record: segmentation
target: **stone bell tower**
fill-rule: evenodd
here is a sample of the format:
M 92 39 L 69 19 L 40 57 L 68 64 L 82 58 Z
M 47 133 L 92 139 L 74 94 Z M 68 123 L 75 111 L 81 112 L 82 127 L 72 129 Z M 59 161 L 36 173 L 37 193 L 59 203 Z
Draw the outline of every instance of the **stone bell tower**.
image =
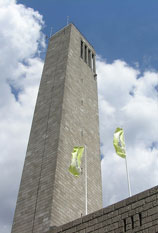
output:
M 79 178 L 74 177 L 67 171 L 71 161 L 71 153 L 74 146 L 87 146 L 87 193 L 88 201 L 87 206 L 88 214 L 102 208 L 101 168 L 100 161 L 100 146 L 99 135 L 97 85 L 95 65 L 95 50 L 72 23 L 52 36 L 49 43 L 41 81 L 36 105 L 31 130 L 23 171 L 17 202 L 12 229 L 12 233 L 44 233 L 52 226 L 57 226 L 73 220 L 85 214 L 85 169 L 84 156 L 83 154 L 82 165 L 83 171 Z

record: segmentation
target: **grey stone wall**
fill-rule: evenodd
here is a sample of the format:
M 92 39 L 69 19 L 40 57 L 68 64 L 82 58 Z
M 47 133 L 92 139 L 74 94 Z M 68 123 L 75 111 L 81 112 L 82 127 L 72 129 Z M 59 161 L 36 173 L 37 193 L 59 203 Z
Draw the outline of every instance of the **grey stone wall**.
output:
M 52 228 L 46 233 L 107 233 L 125 233 L 123 232 L 130 233 L 158 233 L 158 186 L 138 194 L 112 205 L 88 215 L 66 224 L 56 228 Z
M 23 171 L 17 202 L 12 229 L 12 233 L 42 233 L 48 230 L 50 226 L 57 226 L 73 220 L 85 214 L 85 180 L 84 157 L 82 165 L 83 169 L 83 174 L 78 178 L 73 177 L 68 171 L 71 160 L 71 153 L 74 146 L 80 146 L 87 145 L 88 203 L 88 213 L 92 212 L 102 207 L 101 175 L 100 162 L 100 153 L 98 117 L 97 83 L 93 71 L 84 61 L 80 56 L 81 38 L 95 55 L 95 52 L 91 46 L 75 27 L 72 23 L 66 27 L 51 37 L 48 48 L 37 100 L 27 151 Z
M 93 212 L 102 207 L 102 196 L 101 179 L 100 156 L 99 128 L 98 119 L 98 106 L 97 87 L 97 83 L 94 77 L 94 73 L 80 56 L 80 49 L 81 39 L 85 42 L 88 47 L 95 53 L 93 49 L 76 28 L 72 24 L 71 31 L 69 49 L 64 90 L 64 95 L 62 107 L 62 115 L 60 129 L 57 164 L 53 203 L 52 207 L 52 225 L 58 225 L 68 222 L 85 214 L 85 154 L 83 158 L 82 166 L 83 170 L 83 174 L 78 178 L 76 178 L 69 173 L 68 169 L 71 159 L 71 153 L 74 146 L 83 146 L 86 144 L 87 148 L 86 152 L 87 156 L 88 196 L 88 213 Z M 57 211 L 53 211 L 54 208 Z
M 53 197 L 54 182 L 55 176 L 57 156 L 61 118 L 63 97 L 64 83 L 66 72 L 70 35 L 70 26 L 67 30 L 61 31 L 53 37 L 50 41 L 48 48 L 45 62 L 41 81 L 34 114 L 27 151 L 23 171 L 16 207 L 12 231 L 14 233 L 26 233 L 43 232 L 43 230 L 49 229 L 51 214 L 51 205 Z

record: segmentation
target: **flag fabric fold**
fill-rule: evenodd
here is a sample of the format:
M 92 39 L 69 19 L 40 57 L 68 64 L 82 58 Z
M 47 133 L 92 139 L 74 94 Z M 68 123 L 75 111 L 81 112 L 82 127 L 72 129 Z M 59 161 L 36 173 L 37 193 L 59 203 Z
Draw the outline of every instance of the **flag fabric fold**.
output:
M 78 177 L 81 173 L 81 160 L 83 155 L 84 147 L 74 147 L 73 150 L 72 155 L 71 164 L 69 168 L 69 172 L 75 176 Z
M 113 144 L 117 154 L 121 157 L 124 158 L 126 158 L 125 144 L 124 137 L 124 132 L 122 128 L 116 128 L 115 133 L 114 131 L 114 135 Z

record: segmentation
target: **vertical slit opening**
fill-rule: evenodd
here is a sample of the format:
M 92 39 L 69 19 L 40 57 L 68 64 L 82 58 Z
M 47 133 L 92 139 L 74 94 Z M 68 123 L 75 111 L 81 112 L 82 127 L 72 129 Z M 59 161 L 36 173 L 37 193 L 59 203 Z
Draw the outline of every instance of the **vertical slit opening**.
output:
M 139 218 L 140 226 L 142 226 L 142 215 L 143 214 L 139 213 Z
M 87 64 L 87 46 L 85 44 L 85 58 L 84 59 Z
M 81 41 L 81 54 L 80 55 L 82 59 L 83 57 L 83 41 Z
M 93 63 L 92 68 L 93 72 L 96 73 L 95 66 L 95 57 L 93 53 L 92 56 L 92 65 Z
M 134 220 L 133 216 L 131 216 L 132 228 L 133 230 L 134 228 Z
M 93 58 L 94 60 L 94 56 L 93 53 L 91 57 L 92 63 L 92 68 L 91 66 L 92 70 L 94 70 L 94 63 Z
M 124 232 L 126 232 L 126 219 L 123 219 L 124 227 Z
M 91 69 L 91 52 L 88 48 L 88 64 Z

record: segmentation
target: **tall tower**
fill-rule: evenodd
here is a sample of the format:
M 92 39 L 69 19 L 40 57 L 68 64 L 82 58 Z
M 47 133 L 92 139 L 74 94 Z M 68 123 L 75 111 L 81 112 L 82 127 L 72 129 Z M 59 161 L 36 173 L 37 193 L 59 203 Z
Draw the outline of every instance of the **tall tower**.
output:
M 12 233 L 43 233 L 49 230 L 49 226 L 57 226 L 73 220 L 80 217 L 85 214 L 85 156 L 83 155 L 82 165 L 83 171 L 81 176 L 77 179 L 67 171 L 71 161 L 71 153 L 74 146 L 82 146 L 86 145 L 87 151 L 87 178 L 88 214 L 103 207 L 102 206 L 101 170 L 100 161 L 100 146 L 99 137 L 98 114 L 97 85 L 95 67 L 95 51 L 85 38 L 80 33 L 72 23 L 51 37 L 48 48 L 35 109 L 23 172 L 17 202 L 13 224 Z

